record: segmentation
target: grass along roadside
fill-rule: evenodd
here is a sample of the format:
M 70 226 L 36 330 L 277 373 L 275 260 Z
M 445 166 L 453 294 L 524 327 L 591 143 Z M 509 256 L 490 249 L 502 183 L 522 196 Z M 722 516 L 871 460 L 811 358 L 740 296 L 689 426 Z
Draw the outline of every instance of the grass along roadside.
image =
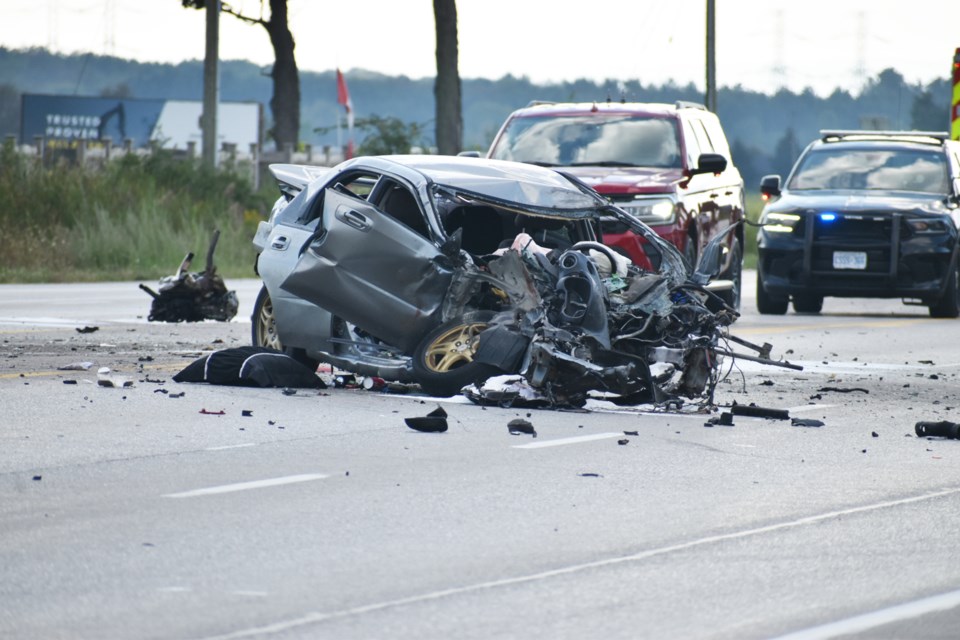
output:
M 111 161 L 102 167 L 80 167 L 64 163 L 46 167 L 6 146 L 0 152 L 0 283 L 108 281 L 112 280 L 154 280 L 174 272 L 187 252 L 197 254 L 192 270 L 203 269 L 206 252 L 215 229 L 221 232 L 214 259 L 219 272 L 226 277 L 252 277 L 254 251 L 251 242 L 258 221 L 264 219 L 278 192 L 271 183 L 255 193 L 244 176 L 229 168 L 213 172 L 195 161 L 177 159 L 161 151 L 145 157 L 130 155 Z

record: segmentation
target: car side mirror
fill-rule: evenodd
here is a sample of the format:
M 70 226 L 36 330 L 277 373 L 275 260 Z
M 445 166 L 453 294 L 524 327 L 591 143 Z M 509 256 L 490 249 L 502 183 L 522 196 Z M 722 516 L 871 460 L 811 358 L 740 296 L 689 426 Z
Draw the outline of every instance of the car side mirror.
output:
M 766 199 L 777 197 L 781 196 L 781 176 L 774 174 L 763 176 L 760 185 L 760 193 Z
M 458 257 L 461 249 L 462 241 L 462 228 L 457 228 L 440 247 L 441 254 L 451 259 Z
M 742 224 L 738 221 L 715 235 L 707 244 L 701 254 L 691 279 L 695 284 L 704 285 L 717 276 L 723 266 L 724 254 L 724 241 L 730 235 Z
M 456 155 L 459 157 L 481 158 L 480 152 L 475 150 L 466 150 L 465 151 L 461 151 Z
M 719 154 L 713 153 L 704 153 L 699 156 L 697 168 L 692 173 L 693 175 L 706 173 L 719 174 L 726 170 L 727 166 L 727 161 L 725 157 Z

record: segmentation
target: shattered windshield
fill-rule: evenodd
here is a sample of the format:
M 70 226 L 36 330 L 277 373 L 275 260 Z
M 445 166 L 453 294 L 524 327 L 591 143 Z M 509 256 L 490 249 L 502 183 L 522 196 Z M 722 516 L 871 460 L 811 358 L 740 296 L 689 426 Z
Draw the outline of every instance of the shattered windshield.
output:
M 904 149 L 824 149 L 808 153 L 790 181 L 789 188 L 795 190 L 845 189 L 911 191 L 929 193 L 946 193 L 948 189 L 948 174 L 946 160 L 943 154 L 935 151 Z
M 607 166 L 635 166 L 665 168 L 681 168 L 681 156 L 676 121 L 668 118 L 617 114 L 611 115 L 590 114 L 565 116 L 521 117 L 510 120 L 491 157 L 548 166 L 602 165 Z

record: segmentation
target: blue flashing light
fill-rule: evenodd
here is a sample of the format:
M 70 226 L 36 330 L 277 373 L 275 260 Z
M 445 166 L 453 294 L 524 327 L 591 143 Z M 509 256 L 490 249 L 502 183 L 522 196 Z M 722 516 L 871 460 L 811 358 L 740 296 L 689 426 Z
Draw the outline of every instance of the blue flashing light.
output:
M 821 221 L 826 223 L 833 222 L 837 219 L 837 214 L 830 212 L 824 212 L 819 215 Z

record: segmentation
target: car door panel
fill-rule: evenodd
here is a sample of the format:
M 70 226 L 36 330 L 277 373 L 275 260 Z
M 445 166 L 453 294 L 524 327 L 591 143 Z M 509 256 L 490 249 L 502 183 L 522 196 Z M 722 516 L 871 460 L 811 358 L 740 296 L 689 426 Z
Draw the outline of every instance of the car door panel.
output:
M 318 342 L 317 337 L 326 335 L 326 331 L 317 329 L 329 326 L 329 312 L 312 303 L 292 295 L 281 289 L 280 285 L 297 263 L 300 249 L 313 237 L 316 227 L 315 222 L 308 225 L 278 224 L 271 230 L 264 248 L 258 257 L 257 270 L 270 295 L 274 315 L 277 320 L 276 327 L 281 343 L 290 347 L 323 349 L 324 345 Z
M 439 251 L 433 243 L 367 202 L 329 188 L 325 193 L 321 229 L 304 249 L 295 266 L 280 287 L 285 291 L 313 302 L 385 341 L 404 350 L 410 350 L 428 330 L 437 324 L 441 305 L 453 273 L 438 266 Z

